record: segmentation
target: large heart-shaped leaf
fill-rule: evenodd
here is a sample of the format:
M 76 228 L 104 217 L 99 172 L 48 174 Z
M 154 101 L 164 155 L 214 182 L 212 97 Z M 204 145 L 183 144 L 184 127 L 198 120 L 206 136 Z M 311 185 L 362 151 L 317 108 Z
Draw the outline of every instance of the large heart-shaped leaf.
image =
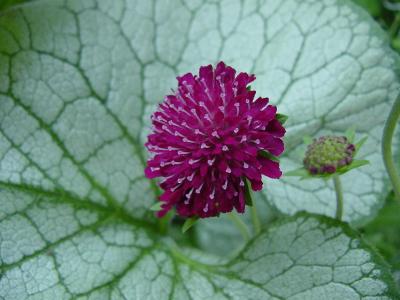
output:
M 85 203 L 66 194 L 44 193 L 28 189 L 23 191 L 18 187 L 2 187 L 0 194 L 1 213 L 5 216 L 0 223 L 1 241 L 1 261 L 0 297 L 4 299 L 142 299 L 345 299 L 395 299 L 394 284 L 380 258 L 371 254 L 369 248 L 357 239 L 354 233 L 345 226 L 322 217 L 300 216 L 281 222 L 256 238 L 232 261 L 222 261 L 209 255 L 186 249 L 179 249 L 171 240 L 163 239 L 151 228 L 129 217 L 122 218 L 120 214 L 108 211 L 95 204 Z
M 176 74 L 222 59 L 242 69 L 255 72 L 259 78 L 256 90 L 280 103 L 281 111 L 292 115 L 289 123 L 288 154 L 292 162 L 302 134 L 326 130 L 340 131 L 359 117 L 359 129 L 370 134 L 370 147 L 379 140 L 379 129 L 396 85 L 390 64 L 395 61 L 372 21 L 354 7 L 341 1 L 209 1 L 100 1 L 61 0 L 33 2 L 0 16 L 0 296 L 6 299 L 108 299 L 200 299 L 204 298 L 271 299 L 390 299 L 395 297 L 390 277 L 381 261 L 345 227 L 321 217 L 297 217 L 286 221 L 263 233 L 249 244 L 237 258 L 225 262 L 194 250 L 179 249 L 172 240 L 158 235 L 155 219 L 149 209 L 157 193 L 157 187 L 142 176 L 146 156 L 142 148 L 150 112 L 174 84 Z M 287 187 L 267 182 L 267 195 L 284 213 L 305 209 L 332 214 L 332 207 L 312 198 L 313 192 L 306 186 L 291 183 Z M 375 150 L 367 147 L 371 166 L 359 172 L 359 178 L 370 178 L 371 186 L 354 182 L 354 188 L 346 191 L 355 195 L 383 191 L 383 172 Z M 369 197 L 353 197 L 351 207 L 347 207 L 347 219 L 358 221 L 380 202 L 375 193 Z M 292 206 L 291 190 L 294 186 L 300 201 L 316 201 L 303 206 Z M 330 188 L 318 187 L 314 195 L 331 197 Z M 353 72 L 358 62 L 362 67 L 355 81 Z M 343 36 L 348 37 L 348 44 L 341 44 Z M 347 118 L 338 123 L 345 113 Z

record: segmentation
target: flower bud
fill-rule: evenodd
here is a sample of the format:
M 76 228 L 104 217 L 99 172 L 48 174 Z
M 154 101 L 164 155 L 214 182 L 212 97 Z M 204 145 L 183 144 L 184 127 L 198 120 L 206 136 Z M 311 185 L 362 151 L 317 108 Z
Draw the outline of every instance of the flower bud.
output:
M 356 150 L 354 145 L 350 143 L 346 137 L 342 136 L 324 136 L 314 140 L 313 143 L 308 146 L 303 162 L 306 169 L 309 173 L 314 175 L 327 174 L 333 174 L 340 168 L 351 164 Z

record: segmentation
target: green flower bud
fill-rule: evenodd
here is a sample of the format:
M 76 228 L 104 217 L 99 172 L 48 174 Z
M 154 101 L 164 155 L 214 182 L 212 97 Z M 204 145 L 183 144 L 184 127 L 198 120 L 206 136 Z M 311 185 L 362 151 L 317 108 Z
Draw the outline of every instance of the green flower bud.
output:
M 324 136 L 317 139 L 314 139 L 312 144 L 309 145 L 306 152 L 305 157 L 303 161 L 305 169 L 312 175 L 323 174 L 331 174 L 336 172 L 340 168 L 351 164 L 355 153 L 355 145 L 351 144 L 345 136 Z

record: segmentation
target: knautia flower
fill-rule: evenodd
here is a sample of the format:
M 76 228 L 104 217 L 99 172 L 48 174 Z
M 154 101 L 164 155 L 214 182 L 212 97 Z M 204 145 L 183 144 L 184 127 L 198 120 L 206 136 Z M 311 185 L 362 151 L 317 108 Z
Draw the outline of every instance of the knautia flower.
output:
M 355 153 L 355 145 L 349 142 L 345 136 L 323 136 L 316 139 L 308 146 L 303 163 L 305 168 L 312 174 L 331 174 L 336 172 L 340 168 L 351 164 Z
M 245 209 L 245 196 L 247 179 L 254 191 L 262 189 L 262 174 L 272 178 L 279 178 L 281 174 L 279 163 L 271 158 L 280 155 L 284 149 L 282 138 L 286 132 L 277 118 L 276 107 L 268 104 L 270 99 L 261 97 L 255 98 L 256 92 L 247 87 L 256 77 L 245 73 L 236 74 L 234 69 L 221 62 L 214 68 L 210 65 L 201 67 L 198 76 L 188 73 L 178 78 L 178 87 L 174 94 L 166 96 L 156 112 L 152 116 L 153 127 L 146 146 L 151 154 L 145 173 L 148 178 L 163 177 L 160 185 L 164 192 L 159 199 L 163 202 L 157 216 L 161 217 L 174 207 L 179 215 L 187 217 L 209 217 L 232 211 L 234 208 L 242 214 Z

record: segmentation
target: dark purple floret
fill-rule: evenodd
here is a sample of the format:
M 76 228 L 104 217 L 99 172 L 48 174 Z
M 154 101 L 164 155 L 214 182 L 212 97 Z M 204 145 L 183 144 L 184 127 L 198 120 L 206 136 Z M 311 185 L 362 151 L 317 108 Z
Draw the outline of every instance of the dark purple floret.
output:
M 253 190 L 259 190 L 263 187 L 262 174 L 271 178 L 279 178 L 281 174 L 279 163 L 259 153 L 263 151 L 278 157 L 284 150 L 283 137 L 286 131 L 276 118 L 276 107 L 269 104 L 269 98 L 255 98 L 256 92 L 248 89 L 248 84 L 255 80 L 255 76 L 244 73 L 237 74 L 234 69 L 221 62 L 214 68 L 210 65 L 201 67 L 198 76 L 188 73 L 178 78 L 178 87 L 174 94 L 166 97 L 152 117 L 153 128 L 146 145 L 152 156 L 149 160 L 145 173 L 148 178 L 162 177 L 160 185 L 164 192 L 159 199 L 164 203 L 157 216 L 162 217 L 174 206 L 180 216 L 206 218 L 235 209 L 242 214 L 245 209 L 245 180 L 249 181 Z

